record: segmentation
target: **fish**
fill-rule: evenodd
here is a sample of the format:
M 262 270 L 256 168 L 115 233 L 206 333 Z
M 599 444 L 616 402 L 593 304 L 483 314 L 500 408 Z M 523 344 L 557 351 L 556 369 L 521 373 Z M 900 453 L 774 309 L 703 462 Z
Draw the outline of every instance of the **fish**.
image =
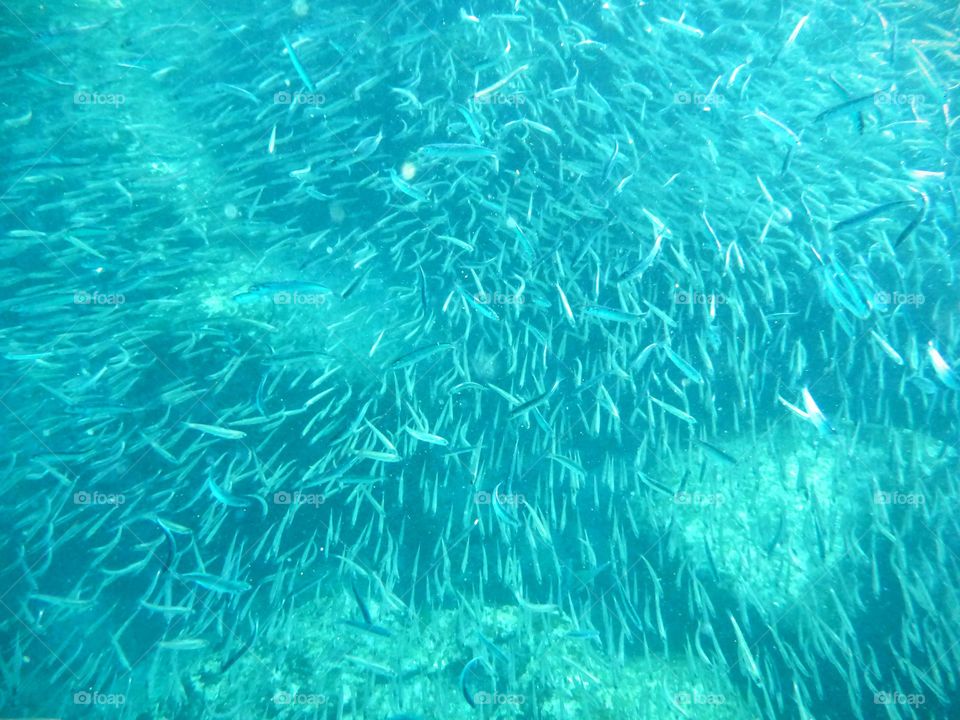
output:
M 760 674 L 759 668 L 747 642 L 736 620 L 732 614 L 727 614 L 730 621 L 736 638 L 738 655 L 742 667 L 750 679 L 759 686 L 763 686 L 763 680 Z
M 224 660 L 219 669 L 220 674 L 226 673 L 236 662 L 244 656 L 256 642 L 259 634 L 259 623 L 254 621 L 253 631 L 240 647 Z
M 912 205 L 914 201 L 901 200 L 886 202 L 851 216 L 834 224 L 831 229 L 835 232 L 848 227 L 852 227 L 861 224 L 890 210 L 905 206 Z
M 524 415 L 531 410 L 545 403 L 550 398 L 560 385 L 560 380 L 557 380 L 551 388 L 538 395 L 518 404 L 510 410 L 509 417 L 514 418 Z
M 645 316 L 640 314 L 627 312 L 618 309 L 595 305 L 596 306 L 589 306 L 584 309 L 584 313 L 590 316 L 609 321 L 616 322 L 634 323 L 642 320 Z
M 667 344 L 662 344 L 661 348 L 672 363 L 690 380 L 698 385 L 702 385 L 704 381 L 702 375 L 688 362 L 676 353 Z
M 932 366 L 937 377 L 944 386 L 952 390 L 960 390 L 960 376 L 957 372 L 943 357 L 932 340 L 927 343 L 927 352 Z
M 812 423 L 821 435 L 829 435 L 835 432 L 833 428 L 814 400 L 807 387 L 803 387 L 801 393 L 804 408 L 802 409 L 790 403 L 778 395 L 779 402 L 796 415 Z
M 315 87 L 304 68 L 300 62 L 293 48 L 285 36 L 282 36 L 282 41 L 286 50 L 291 63 L 296 73 L 309 92 L 315 92 Z
M 179 576 L 182 580 L 196 584 L 204 588 L 216 593 L 236 595 L 250 590 L 252 586 L 244 581 L 234 580 L 201 572 L 192 572 L 190 573 L 183 573 Z
M 476 101 L 485 96 L 492 94 L 509 83 L 517 76 L 525 72 L 530 68 L 530 64 L 523 64 L 509 72 L 509 73 L 491 85 L 477 91 L 473 95 L 473 100 Z
M 852 98 L 823 110 L 814 118 L 814 122 L 820 122 L 835 114 L 861 107 L 867 105 L 873 105 L 880 91 L 875 91 L 868 94 L 856 98 Z
M 435 160 L 480 160 L 497 157 L 497 153 L 491 149 L 480 145 L 468 143 L 435 143 L 422 146 L 419 152 L 424 158 Z
M 392 183 L 395 188 L 405 195 L 418 202 L 429 202 L 428 195 L 411 184 L 402 179 L 392 167 L 390 170 L 390 178 Z
M 802 388 L 802 397 L 807 417 L 824 436 L 834 432 L 833 428 L 817 405 L 807 387 Z
M 354 583 L 350 585 L 355 599 L 359 608 L 365 624 L 369 625 L 373 624 L 372 617 Z
M 475 667 L 479 667 L 491 672 L 488 666 L 482 657 L 477 656 L 468 661 L 460 672 L 459 683 L 462 695 L 471 708 L 477 708 L 477 703 L 473 695 L 468 686 L 468 678 Z
M 449 441 L 444 437 L 434 434 L 418 430 L 407 425 L 404 429 L 409 435 L 418 441 L 438 446 L 445 447 L 449 445 Z
M 688 413 L 672 405 L 652 396 L 648 396 L 650 401 L 660 407 L 668 413 L 687 423 L 692 425 L 697 423 L 696 419 Z
M 246 437 L 246 432 L 230 428 L 200 423 L 184 422 L 185 427 L 216 437 L 224 439 L 239 440 Z
M 738 463 L 737 459 L 716 446 L 703 440 L 697 440 L 699 446 L 704 450 L 704 454 L 722 465 L 727 465 L 732 466 Z
M 641 277 L 652 265 L 660 253 L 662 247 L 663 233 L 658 232 L 653 245 L 647 255 L 634 265 L 628 268 L 617 278 L 616 283 L 619 285 Z
M 388 365 L 390 370 L 397 370 L 409 367 L 428 359 L 441 352 L 452 349 L 456 346 L 452 343 L 436 343 L 438 344 L 425 346 L 408 352 L 395 357 Z
M 892 244 L 894 249 L 898 248 L 906 238 L 910 237 L 924 220 L 929 206 L 929 199 L 926 193 L 920 193 L 921 201 L 921 206 L 914 218 L 908 223 L 897 237 Z

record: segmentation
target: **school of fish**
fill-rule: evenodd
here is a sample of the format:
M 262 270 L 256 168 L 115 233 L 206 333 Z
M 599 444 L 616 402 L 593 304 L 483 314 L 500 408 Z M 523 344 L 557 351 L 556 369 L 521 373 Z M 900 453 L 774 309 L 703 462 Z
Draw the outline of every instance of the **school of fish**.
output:
M 339 2 L 249 0 L 166 4 L 95 0 L 59 3 L 0 2 L 0 379 L 2 459 L 0 518 L 0 717 L 436 719 L 702 718 L 815 720 L 960 718 L 960 218 L 959 213 L 960 5 L 934 2 L 796 3 L 523 0 Z

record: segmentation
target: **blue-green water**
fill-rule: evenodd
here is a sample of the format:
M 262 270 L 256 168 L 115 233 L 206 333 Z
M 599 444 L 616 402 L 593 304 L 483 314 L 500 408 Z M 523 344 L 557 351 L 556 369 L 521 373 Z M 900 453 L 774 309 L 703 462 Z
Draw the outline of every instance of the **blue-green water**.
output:
M 953 718 L 960 651 L 957 412 L 960 393 L 957 188 L 958 9 L 936 4 L 700 4 L 513 2 L 461 4 L 268 2 L 147 4 L 120 1 L 0 5 L 1 246 L 0 351 L 3 456 L 0 563 L 0 714 L 4 717 L 226 718 Z

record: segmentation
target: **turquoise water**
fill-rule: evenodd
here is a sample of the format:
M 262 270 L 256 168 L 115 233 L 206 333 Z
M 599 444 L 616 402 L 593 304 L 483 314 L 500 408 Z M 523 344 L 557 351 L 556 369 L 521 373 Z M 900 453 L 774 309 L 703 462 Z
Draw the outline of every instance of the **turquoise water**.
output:
M 957 9 L 939 5 L 558 3 L 139 3 L 114 1 L 0 6 L 0 127 L 2 131 L 0 350 L 3 456 L 0 564 L 0 714 L 4 717 L 229 718 L 954 718 L 958 663 L 958 434 Z

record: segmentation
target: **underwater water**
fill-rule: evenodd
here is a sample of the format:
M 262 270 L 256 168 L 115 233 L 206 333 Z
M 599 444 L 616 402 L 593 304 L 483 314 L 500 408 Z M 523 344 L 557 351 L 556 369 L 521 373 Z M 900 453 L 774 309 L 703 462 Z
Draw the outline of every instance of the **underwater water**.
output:
M 956 717 L 960 647 L 960 322 L 957 123 L 960 101 L 960 6 L 941 2 L 813 3 L 511 0 L 468 2 L 5 0 L 0 3 L 0 489 L 0 718 L 648 719 L 813 720 Z

